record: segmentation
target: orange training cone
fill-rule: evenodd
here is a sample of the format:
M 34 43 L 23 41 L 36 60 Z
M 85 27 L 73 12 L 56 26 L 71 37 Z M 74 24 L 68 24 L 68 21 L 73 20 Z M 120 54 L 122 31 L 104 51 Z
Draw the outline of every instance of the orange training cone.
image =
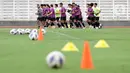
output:
M 39 41 L 43 40 L 42 28 L 40 27 L 38 38 Z
M 82 56 L 81 65 L 81 69 L 93 69 L 94 67 L 92 61 L 92 57 L 91 56 L 89 43 L 86 41 L 84 44 L 84 48 Z

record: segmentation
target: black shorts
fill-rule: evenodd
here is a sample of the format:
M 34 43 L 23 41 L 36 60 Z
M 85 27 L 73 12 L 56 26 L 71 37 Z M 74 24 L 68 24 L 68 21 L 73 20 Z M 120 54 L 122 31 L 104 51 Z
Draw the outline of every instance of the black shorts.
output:
M 50 18 L 47 16 L 46 19 L 47 20 Z
M 83 18 L 79 18 L 79 21 L 83 22 Z
M 76 15 L 75 18 L 75 20 L 79 20 L 79 15 Z
M 61 17 L 61 21 L 62 20 L 66 21 L 66 17 Z
M 77 15 L 78 16 L 74 16 L 70 18 L 72 21 L 76 20 L 77 22 L 79 20 L 79 16 Z
M 58 21 L 59 21 L 60 17 L 58 17 L 54 18 Z
M 55 17 L 50 17 L 51 22 L 52 21 L 55 21 Z
M 95 20 L 99 21 L 99 17 L 95 17 Z
M 52 17 L 47 17 L 48 20 L 52 19 L 50 18 Z
M 37 19 L 38 21 L 42 21 L 42 17 L 38 17 Z
M 69 19 L 69 20 L 73 21 L 73 19 L 71 15 Z
M 76 21 L 76 18 L 71 16 L 70 19 L 73 23 L 75 19 Z
M 42 19 L 41 17 L 42 21 L 46 21 L 46 18 L 48 17 L 42 17 Z
M 93 21 L 95 20 L 95 17 L 89 17 L 86 19 Z

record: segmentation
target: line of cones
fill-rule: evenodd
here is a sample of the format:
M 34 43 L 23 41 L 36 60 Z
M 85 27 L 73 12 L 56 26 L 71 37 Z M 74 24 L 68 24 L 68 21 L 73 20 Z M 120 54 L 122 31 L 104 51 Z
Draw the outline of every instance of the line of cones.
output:
M 87 41 L 85 41 L 84 44 L 84 48 L 82 53 L 82 57 L 80 67 L 82 69 L 90 69 L 88 70 L 93 69 L 94 69 L 94 65 L 92 59 L 90 48 L 89 42 Z M 69 52 L 70 51 L 74 51 L 79 52 L 78 48 L 71 42 L 68 42 L 62 49 L 61 51 L 65 51 Z M 105 40 L 99 40 L 98 43 L 93 47 L 98 48 L 109 48 L 109 46 L 106 42 Z
M 80 67 L 82 69 L 90 69 L 88 70 L 93 69 L 94 69 L 94 67 L 91 54 L 89 42 L 87 41 L 85 41 L 84 44 L 84 48 L 82 53 L 82 57 Z M 71 42 L 67 43 L 63 48 L 62 51 L 77 51 L 78 52 L 79 51 L 77 47 Z M 98 43 L 93 47 L 98 48 L 109 48 L 109 45 L 104 41 L 106 40 L 102 40 L 98 41 Z M 41 41 L 42 41 L 44 36 L 43 36 L 42 32 L 42 28 L 40 27 L 38 36 L 38 40 Z
M 80 65 L 81 69 L 93 69 L 94 68 L 91 55 L 90 50 L 89 44 L 86 40 L 86 42 L 84 42 L 84 47 L 82 55 L 81 63 L 81 67 Z M 71 42 L 70 42 L 66 44 L 61 51 L 68 51 L 66 52 L 70 51 L 74 51 L 79 52 L 78 48 Z

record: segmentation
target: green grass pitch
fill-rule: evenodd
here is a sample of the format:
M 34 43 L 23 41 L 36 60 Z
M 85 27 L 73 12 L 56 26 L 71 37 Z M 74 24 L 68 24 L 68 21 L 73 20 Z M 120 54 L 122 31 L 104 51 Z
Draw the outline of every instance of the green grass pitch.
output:
M 100 30 L 88 29 L 47 29 L 47 33 L 45 34 L 44 39 L 43 41 L 33 41 L 29 40 L 28 35 L 10 35 L 9 33 L 10 29 L 6 29 L 2 28 L 0 30 L 0 73 L 130 73 L 130 29 L 128 28 L 105 28 Z M 60 51 L 67 42 L 73 42 L 77 47 L 80 51 L 81 52 L 63 52 L 66 57 L 66 62 L 63 68 L 58 70 L 54 70 L 47 67 L 45 59 L 47 54 L 52 51 L 57 50 L 59 50 Z M 80 64 L 83 48 L 83 44 L 85 40 L 88 40 L 90 44 L 92 57 L 95 68 L 94 70 L 81 70 L 80 68 Z M 103 39 L 107 41 L 107 42 L 110 46 L 110 48 L 104 49 L 98 49 L 94 48 L 94 46 L 100 39 Z

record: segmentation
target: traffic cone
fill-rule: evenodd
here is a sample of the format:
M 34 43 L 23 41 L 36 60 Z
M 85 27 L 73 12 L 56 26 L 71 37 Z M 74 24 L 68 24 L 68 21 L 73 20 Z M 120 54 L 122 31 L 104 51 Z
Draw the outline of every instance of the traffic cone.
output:
M 93 69 L 94 68 L 91 55 L 90 51 L 90 47 L 88 42 L 86 41 L 84 44 L 84 48 L 82 56 L 81 65 L 81 69 Z
M 40 28 L 38 36 L 38 40 L 40 41 L 43 40 L 42 28 L 41 26 Z

